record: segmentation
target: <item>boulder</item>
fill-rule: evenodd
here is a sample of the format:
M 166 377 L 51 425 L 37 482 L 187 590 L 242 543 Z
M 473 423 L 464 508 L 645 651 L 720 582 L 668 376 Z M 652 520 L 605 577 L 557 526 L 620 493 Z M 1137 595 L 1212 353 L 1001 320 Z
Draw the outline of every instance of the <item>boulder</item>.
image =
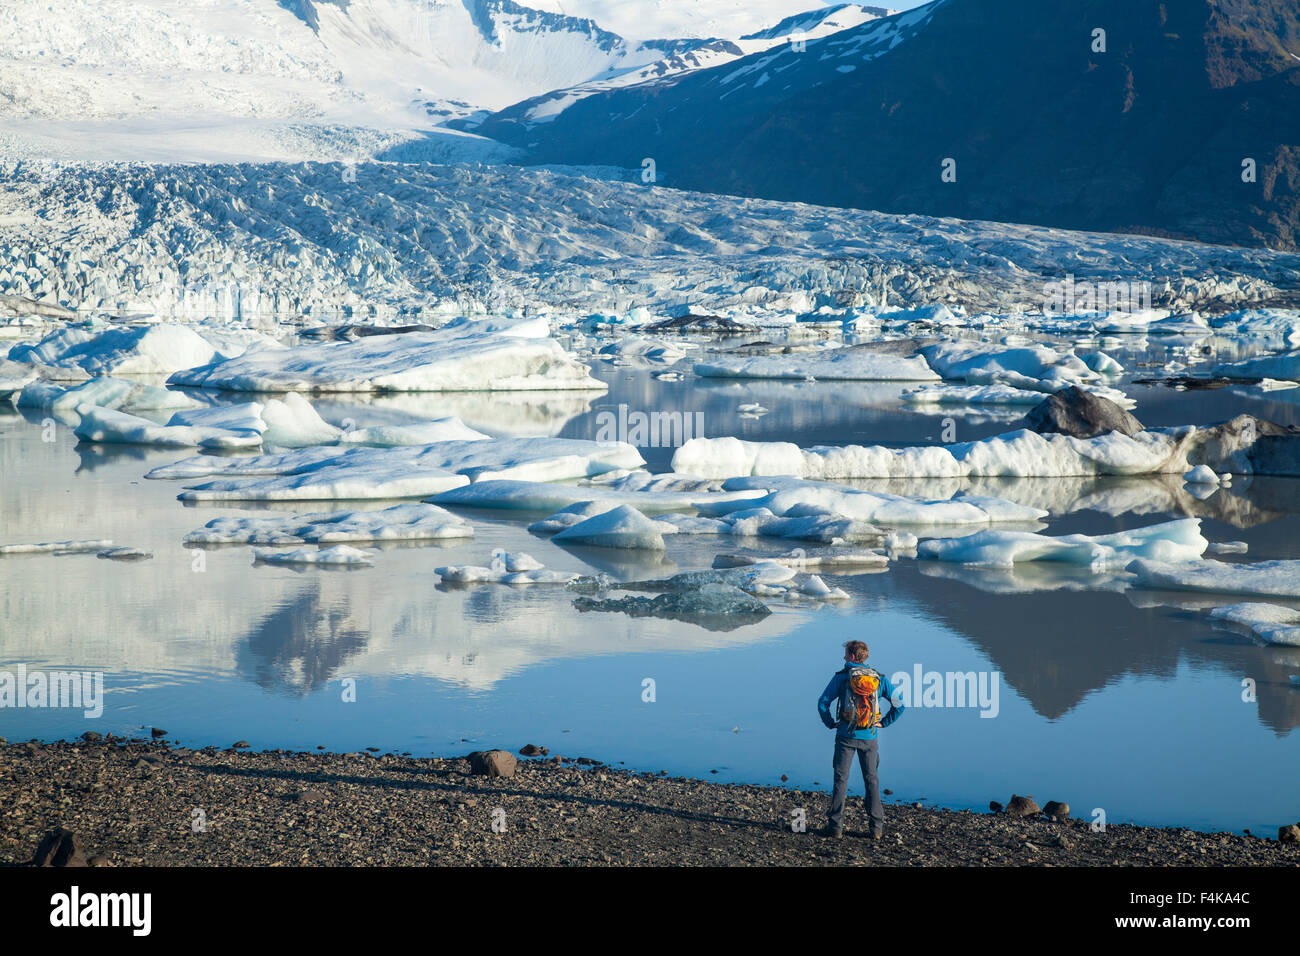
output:
M 86 867 L 88 863 L 79 837 L 71 831 L 61 827 L 47 833 L 38 848 L 30 865 L 41 867 Z
M 1070 806 L 1066 803 L 1052 800 L 1046 803 L 1043 808 L 1043 813 L 1050 818 L 1057 821 L 1062 821 L 1068 819 L 1070 815 Z
M 1280 828 L 1278 838 L 1281 843 L 1300 843 L 1300 823 L 1283 826 Z
M 1116 431 L 1128 437 L 1145 429 L 1142 423 L 1127 411 L 1111 400 L 1084 390 L 1076 386 L 1069 386 L 1050 395 L 1025 416 L 1024 425 L 1039 434 L 1056 433 L 1081 438 L 1089 438 Z
M 1003 811 L 1003 804 L 997 801 L 990 801 L 989 806 L 990 812 L 995 814 Z
M 472 774 L 494 777 L 514 777 L 517 763 L 513 754 L 503 750 L 491 750 L 471 752 L 468 757 Z
M 1013 795 L 1006 807 L 1006 812 L 1010 817 L 1029 818 L 1040 816 L 1043 812 L 1031 796 Z

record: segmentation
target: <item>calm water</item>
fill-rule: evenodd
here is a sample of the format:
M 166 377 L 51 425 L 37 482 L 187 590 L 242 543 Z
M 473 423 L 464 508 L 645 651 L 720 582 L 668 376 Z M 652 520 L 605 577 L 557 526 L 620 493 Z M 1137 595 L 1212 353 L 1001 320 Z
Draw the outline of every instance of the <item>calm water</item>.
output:
M 181 538 L 210 519 L 239 509 L 181 506 L 174 483 L 143 480 L 145 471 L 186 456 L 178 450 L 79 446 L 67 427 L 44 442 L 39 417 L 0 411 L 0 542 L 101 538 L 154 551 L 154 560 L 121 564 L 83 555 L 0 558 L 0 666 L 104 671 L 106 709 L 98 720 L 70 710 L 0 710 L 0 735 L 13 739 L 72 737 L 88 730 L 133 735 L 156 725 L 190 747 L 247 739 L 256 748 L 408 751 L 444 755 L 530 743 L 655 771 L 805 787 L 827 786 L 831 738 L 815 714 L 815 701 L 850 638 L 865 638 L 881 671 L 997 672 L 998 716 L 984 719 L 977 708 L 912 708 L 882 736 L 882 777 L 896 799 L 977 808 L 1020 792 L 1069 802 L 1079 817 L 1103 807 L 1109 821 L 1268 831 L 1295 818 L 1300 799 L 1300 693 L 1286 683 L 1300 668 L 1300 649 L 1268 648 L 1208 622 L 1202 609 L 1239 599 L 1128 589 L 1122 578 L 1041 566 L 994 573 L 902 560 L 885 572 L 834 577 L 854 599 L 832 608 L 774 603 L 770 618 L 723 632 L 688 623 L 578 612 L 563 588 L 441 588 L 432 569 L 441 564 L 486 564 L 493 549 L 526 550 L 553 568 L 640 578 L 710 565 L 717 551 L 785 552 L 791 544 L 678 535 L 662 558 L 566 550 L 523 530 L 536 515 L 467 511 L 477 538 L 450 547 L 385 547 L 370 570 L 332 571 L 253 566 L 251 548 L 205 550 L 201 571 Z M 600 396 L 422 396 L 318 403 L 327 419 L 365 424 L 455 415 L 492 433 L 595 437 L 600 410 L 702 411 L 706 434 L 813 443 L 938 441 L 944 415 L 953 415 L 960 441 L 1004 431 L 1015 414 L 917 414 L 898 404 L 898 385 L 658 381 L 649 369 L 596 365 L 612 390 Z M 1188 496 L 1176 478 L 1101 481 L 921 482 L 867 485 L 891 491 L 946 496 L 966 486 L 1050 509 L 1050 532 L 1107 532 L 1195 513 L 1211 541 L 1249 541 L 1248 561 L 1300 556 L 1300 481 L 1239 479 L 1204 502 Z M 1283 423 L 1299 421 L 1294 393 L 1188 392 L 1132 386 L 1139 418 L 1152 425 L 1215 421 L 1248 410 Z M 1131 339 L 1113 353 L 1128 367 L 1165 356 L 1158 340 Z M 645 449 L 652 470 L 666 470 L 672 449 Z M 770 414 L 741 419 L 736 408 L 759 401 Z M 1243 701 L 1243 678 L 1255 681 L 1256 700 Z M 642 700 L 645 679 L 654 680 L 655 701 Z M 348 680 L 355 681 L 356 702 L 343 701 Z

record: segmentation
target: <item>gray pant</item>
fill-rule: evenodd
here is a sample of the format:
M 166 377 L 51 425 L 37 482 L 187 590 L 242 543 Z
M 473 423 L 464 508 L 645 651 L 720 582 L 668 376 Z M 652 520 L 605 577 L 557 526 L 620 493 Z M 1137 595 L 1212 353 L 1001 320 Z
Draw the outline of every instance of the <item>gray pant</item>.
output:
M 831 826 L 843 828 L 843 817 L 854 753 L 857 754 L 866 786 L 866 801 L 872 832 L 878 834 L 883 831 L 884 819 L 878 776 L 878 740 L 860 740 L 836 735 L 833 763 L 834 772 L 832 793 L 828 816 Z

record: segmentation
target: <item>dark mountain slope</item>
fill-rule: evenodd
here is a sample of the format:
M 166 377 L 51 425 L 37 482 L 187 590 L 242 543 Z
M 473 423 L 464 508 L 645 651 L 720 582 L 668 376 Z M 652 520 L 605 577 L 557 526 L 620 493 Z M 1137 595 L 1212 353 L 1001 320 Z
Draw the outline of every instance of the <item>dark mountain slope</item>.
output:
M 803 52 L 787 47 L 713 69 L 589 97 L 546 124 L 525 126 L 503 114 L 478 131 L 528 148 L 538 161 L 606 163 L 635 167 L 652 157 L 665 183 L 683 188 L 852 207 L 1157 235 L 1294 249 L 1300 232 L 1300 6 L 1286 0 L 944 0 L 809 43 Z M 1241 181 L 1245 159 L 1255 160 L 1256 182 Z M 1106 52 L 1093 51 L 1094 29 L 1106 30 Z M 942 163 L 955 160 L 956 182 L 942 181 Z

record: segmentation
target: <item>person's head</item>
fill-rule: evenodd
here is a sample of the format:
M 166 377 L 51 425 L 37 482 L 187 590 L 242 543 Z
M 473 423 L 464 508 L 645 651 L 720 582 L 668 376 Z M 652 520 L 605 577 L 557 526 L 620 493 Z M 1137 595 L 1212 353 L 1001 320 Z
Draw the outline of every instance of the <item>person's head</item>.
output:
M 861 663 L 866 661 L 869 656 L 869 648 L 863 641 L 853 640 L 845 643 L 844 647 L 845 651 L 845 661 L 851 663 Z

